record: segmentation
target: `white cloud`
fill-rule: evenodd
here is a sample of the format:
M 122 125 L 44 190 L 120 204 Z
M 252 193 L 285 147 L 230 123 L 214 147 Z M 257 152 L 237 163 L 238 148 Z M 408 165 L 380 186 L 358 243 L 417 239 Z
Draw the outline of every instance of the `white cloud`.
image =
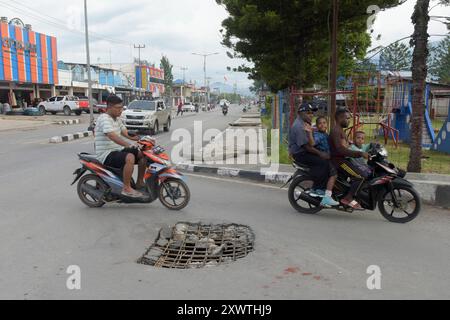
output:
M 397 7 L 380 12 L 377 16 L 374 27 L 372 47 L 382 46 L 386 46 L 402 38 L 407 37 L 412 35 L 414 31 L 414 27 L 411 20 L 416 2 L 415 0 L 409 0 Z M 429 29 L 428 33 L 431 35 L 444 35 L 449 33 L 445 25 L 436 21 L 431 20 L 429 24 Z M 439 16 L 450 16 L 450 7 L 437 6 L 431 10 L 430 15 Z M 432 36 L 429 41 L 439 41 L 443 37 L 438 37 Z M 437 4 L 436 0 L 430 2 L 430 8 Z M 381 33 L 381 38 L 378 42 L 375 38 Z M 404 42 L 410 42 L 407 38 Z

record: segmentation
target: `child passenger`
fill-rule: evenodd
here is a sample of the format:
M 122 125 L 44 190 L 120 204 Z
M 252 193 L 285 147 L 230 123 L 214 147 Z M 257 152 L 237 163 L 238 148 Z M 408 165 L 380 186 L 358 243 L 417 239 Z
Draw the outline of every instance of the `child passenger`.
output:
M 328 124 L 326 118 L 322 116 L 317 118 L 316 123 L 317 131 L 312 132 L 312 129 L 309 136 L 309 142 L 311 146 L 320 151 L 328 155 L 328 161 L 330 155 L 329 136 L 327 133 L 328 128 Z M 311 194 L 314 196 L 322 197 L 323 199 L 320 206 L 327 207 L 332 207 L 340 205 L 332 197 L 333 191 L 337 178 L 337 172 L 333 165 L 332 165 L 330 160 L 330 167 L 331 168 L 330 175 L 330 179 L 327 186 L 327 190 L 313 190 Z

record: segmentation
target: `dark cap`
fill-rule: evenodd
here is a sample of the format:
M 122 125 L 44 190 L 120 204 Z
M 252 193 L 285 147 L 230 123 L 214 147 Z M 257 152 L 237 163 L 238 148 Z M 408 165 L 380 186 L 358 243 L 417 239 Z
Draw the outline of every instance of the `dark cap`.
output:
M 301 112 L 317 112 L 318 110 L 318 108 L 317 107 L 313 107 L 310 103 L 304 102 L 306 103 L 302 103 L 299 107 L 298 110 L 299 114 Z

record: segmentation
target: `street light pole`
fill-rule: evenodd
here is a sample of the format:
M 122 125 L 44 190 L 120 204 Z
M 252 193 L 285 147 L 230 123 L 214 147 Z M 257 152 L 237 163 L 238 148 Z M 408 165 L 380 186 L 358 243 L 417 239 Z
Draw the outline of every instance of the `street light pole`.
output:
M 92 127 L 94 123 L 93 102 L 92 88 L 91 69 L 90 57 L 89 38 L 88 18 L 87 1 L 88 0 L 84 0 L 85 22 L 85 26 L 86 48 L 87 61 L 88 77 L 88 94 L 90 110 L 90 123 L 91 127 Z
M 202 56 L 204 59 L 204 81 L 206 93 L 205 96 L 206 107 L 208 106 L 209 102 L 208 96 L 208 92 L 207 75 L 206 70 L 207 72 L 206 65 L 206 61 L 208 56 L 216 55 L 220 54 L 216 52 L 216 53 L 201 54 L 195 53 L 191 53 L 194 55 Z
M 185 74 L 188 69 L 187 67 L 180 67 L 180 68 L 183 72 L 183 82 L 181 88 L 181 99 L 184 103 L 184 99 L 185 83 Z

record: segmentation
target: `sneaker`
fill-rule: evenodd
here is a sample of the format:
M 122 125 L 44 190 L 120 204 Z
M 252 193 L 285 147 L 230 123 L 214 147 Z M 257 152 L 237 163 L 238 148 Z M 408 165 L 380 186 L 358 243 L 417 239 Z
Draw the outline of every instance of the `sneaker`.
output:
M 323 198 L 326 196 L 326 192 L 327 191 L 318 189 L 314 190 L 314 189 L 310 191 L 310 195 L 314 197 L 318 197 Z
M 333 199 L 330 197 L 325 196 L 322 201 L 321 204 L 322 207 L 331 208 L 331 207 L 335 207 L 339 205 L 339 202 L 337 202 Z

